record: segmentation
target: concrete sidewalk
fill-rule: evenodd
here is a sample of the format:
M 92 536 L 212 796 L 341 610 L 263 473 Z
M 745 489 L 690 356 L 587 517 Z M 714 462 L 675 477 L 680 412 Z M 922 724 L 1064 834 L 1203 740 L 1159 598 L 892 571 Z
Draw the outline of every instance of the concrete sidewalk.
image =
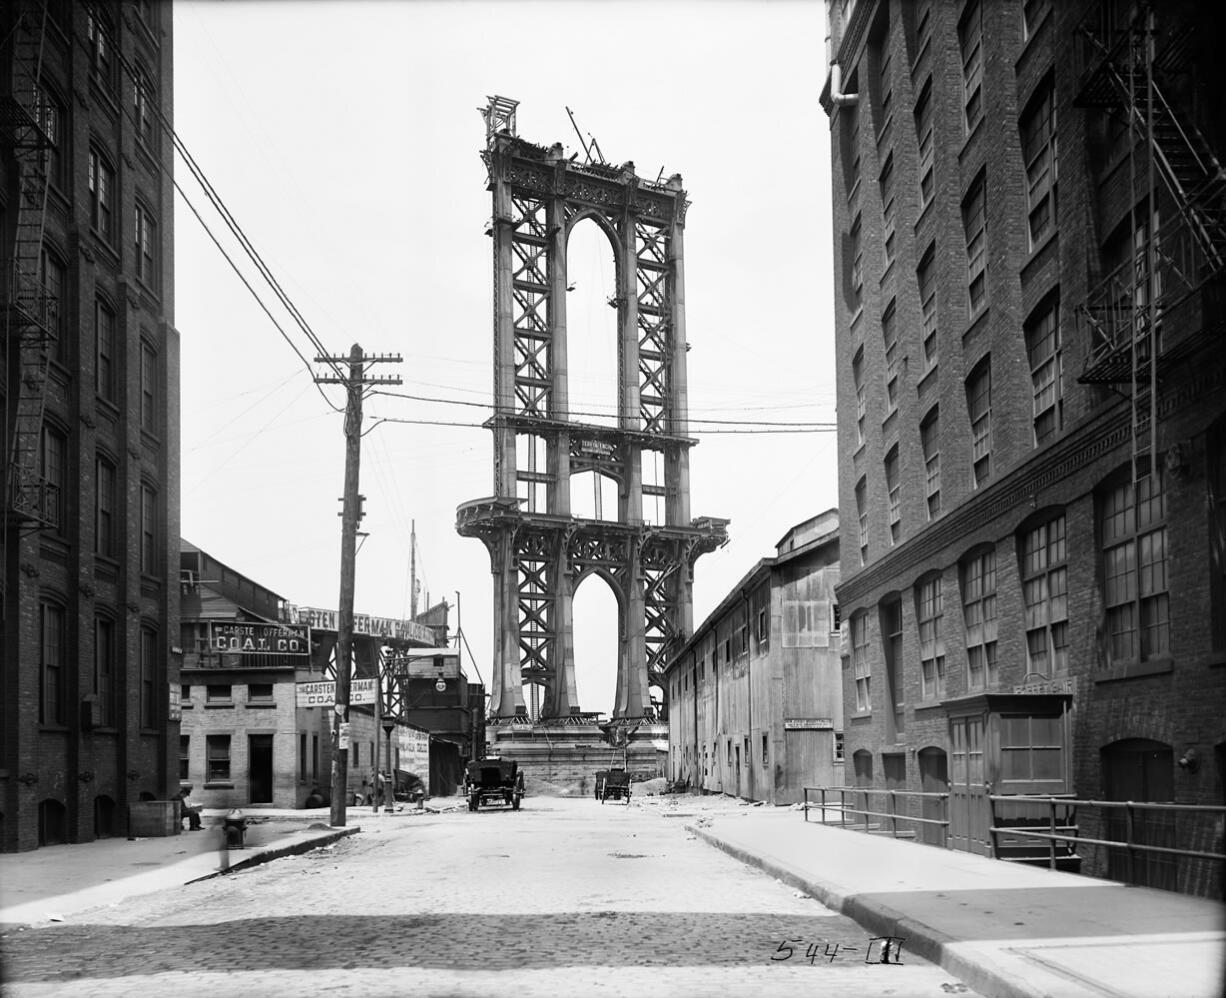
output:
M 1213 901 L 1028 866 L 804 821 L 802 812 L 789 809 L 749 808 L 694 817 L 686 826 L 703 840 L 807 893 L 876 934 L 906 937 L 902 953 L 913 952 L 939 965 L 985 995 L 1013 998 L 1101 998 L 1105 995 L 1123 998 L 1216 998 L 1226 993 L 1226 907 Z
M 307 810 L 243 809 L 249 821 L 243 849 L 226 849 L 221 822 L 226 810 L 204 810 L 202 829 L 165 837 L 101 839 L 94 842 L 45 847 L 28 852 L 0 854 L 0 924 L 30 924 L 69 919 L 74 913 L 276 859 L 322 847 L 361 830 L 361 825 L 394 820 L 422 812 L 412 811 L 373 814 L 369 807 L 350 807 L 345 828 L 329 827 L 329 808 Z

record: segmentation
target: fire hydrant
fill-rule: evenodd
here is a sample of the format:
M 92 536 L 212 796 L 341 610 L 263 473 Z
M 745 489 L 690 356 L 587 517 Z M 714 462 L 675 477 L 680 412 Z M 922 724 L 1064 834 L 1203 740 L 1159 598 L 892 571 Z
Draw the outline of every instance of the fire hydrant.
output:
M 244 848 L 244 840 L 247 823 L 247 819 L 241 810 L 236 808 L 230 811 L 223 819 L 223 832 L 227 848 Z

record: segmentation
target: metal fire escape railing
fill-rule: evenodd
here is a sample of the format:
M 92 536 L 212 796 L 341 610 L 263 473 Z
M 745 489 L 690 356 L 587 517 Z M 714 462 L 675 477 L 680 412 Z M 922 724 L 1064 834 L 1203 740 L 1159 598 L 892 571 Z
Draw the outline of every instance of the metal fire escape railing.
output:
M 40 81 L 47 6 L 37 0 L 24 0 L 14 12 L 15 24 L 9 39 L 12 73 L 8 93 L 0 94 L 0 128 L 12 145 L 17 171 L 18 197 L 11 258 L 4 290 L 5 313 L 2 350 L 6 372 L 13 372 L 12 356 L 19 358 L 15 400 L 11 391 L 4 412 L 6 456 L 5 519 L 22 527 L 53 526 L 59 504 L 55 485 L 47 481 L 39 467 L 49 356 L 59 323 L 59 297 L 44 285 L 42 248 L 53 128 L 60 127 Z
M 1077 309 L 1078 330 L 1089 339 L 1090 353 L 1080 381 L 1093 384 L 1130 385 L 1134 474 L 1144 476 L 1152 467 L 1150 456 L 1157 453 L 1158 365 L 1194 348 L 1197 342 L 1215 334 L 1212 317 L 1203 314 L 1209 284 L 1226 268 L 1226 174 L 1208 142 L 1169 96 L 1163 76 L 1185 62 L 1192 24 L 1156 25 L 1153 7 L 1147 4 L 1128 20 L 1118 21 L 1116 5 L 1104 3 L 1096 7 L 1078 29 L 1082 70 L 1077 106 L 1106 109 L 1121 115 L 1128 129 L 1133 241 L 1128 259 L 1104 277 Z M 1158 180 L 1169 193 L 1176 217 L 1159 221 Z M 1137 220 L 1138 210 L 1149 216 Z

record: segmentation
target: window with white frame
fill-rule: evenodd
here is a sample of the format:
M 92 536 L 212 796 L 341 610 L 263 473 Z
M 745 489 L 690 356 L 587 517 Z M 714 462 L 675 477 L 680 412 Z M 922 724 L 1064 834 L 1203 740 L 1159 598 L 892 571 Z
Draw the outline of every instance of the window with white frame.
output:
M 920 644 L 921 676 L 921 698 L 926 701 L 938 700 L 944 696 L 945 654 L 942 632 L 942 580 L 940 575 L 931 575 L 920 582 L 917 591 L 917 615 Z
M 990 358 L 986 357 L 975 368 L 966 384 L 966 395 L 972 435 L 972 461 L 973 485 L 977 488 L 987 481 L 991 473 L 992 430 L 991 419 L 991 373 Z
M 885 661 L 888 703 L 892 704 L 894 714 L 894 728 L 896 734 L 903 732 L 902 716 L 905 711 L 904 667 L 902 641 L 902 601 L 900 597 L 894 597 L 882 602 L 880 606 L 880 617 L 883 636 L 883 648 Z
M 1059 319 L 1059 294 L 1052 294 L 1042 303 L 1025 324 L 1024 329 L 1032 380 L 1034 441 L 1037 446 L 1061 431 L 1063 422 L 1062 349 Z
M 868 613 L 862 612 L 855 615 L 851 620 L 852 634 L 852 658 L 856 697 L 856 712 L 866 712 L 871 709 L 871 667 L 869 658 L 868 629 Z
M 114 462 L 102 454 L 97 454 L 95 462 L 95 532 L 94 545 L 95 553 L 107 557 L 116 556 L 117 524 L 117 470 Z
M 1106 606 L 1108 657 L 1111 665 L 1152 659 L 1169 653 L 1169 602 L 1167 576 L 1167 549 L 1165 496 L 1160 472 L 1139 479 L 1135 487 L 1130 481 L 1106 490 L 1101 498 L 1101 531 L 1103 550 L 1104 601 Z
M 160 688 L 159 677 L 165 673 L 160 663 L 158 633 L 150 625 L 143 625 L 140 630 L 140 680 L 139 701 L 141 724 L 144 729 L 157 729 L 162 720 L 161 700 L 166 696 L 159 697 L 158 692 Z
M 996 558 L 994 549 L 985 549 L 974 554 L 963 564 L 963 605 L 967 659 L 967 690 L 993 689 L 997 680 L 996 665 L 997 621 L 996 598 Z
M 107 302 L 100 298 L 95 298 L 95 335 L 96 341 L 95 358 L 96 362 L 95 381 L 96 394 L 107 401 L 114 402 L 116 398 L 116 317 L 114 311 Z
M 68 532 L 67 512 L 68 438 L 58 427 L 44 424 L 41 437 L 40 468 L 43 490 L 40 506 L 44 521 L 50 528 L 52 533 L 62 535 Z
M 862 299 L 863 279 L 863 255 L 861 217 L 858 213 L 853 222 L 849 235 L 850 280 L 851 298 L 850 304 L 853 310 L 859 307 Z
M 886 364 L 885 368 L 887 413 L 892 413 L 897 408 L 898 398 L 898 335 L 895 302 L 891 300 L 882 315 L 881 324 Z
M 865 431 L 866 409 L 866 387 L 864 379 L 864 354 L 862 346 L 855 354 L 852 364 L 854 385 L 856 397 L 856 441 L 857 447 L 864 445 L 866 440 Z
M 148 208 L 138 201 L 135 205 L 134 224 L 134 260 L 136 275 L 147 287 L 156 291 L 158 278 L 157 269 L 157 224 Z
M 928 519 L 933 519 L 940 513 L 941 507 L 940 442 L 939 425 L 939 408 L 935 405 L 922 421 L 920 429 L 922 449 L 925 465 L 925 477 L 926 503 Z
M 981 171 L 969 188 L 962 204 L 962 214 L 967 254 L 967 284 L 970 315 L 974 316 L 985 306 L 987 298 L 986 271 L 987 265 L 986 240 L 986 174 Z
M 206 782 L 230 782 L 231 776 L 230 735 L 206 735 Z
M 1027 646 L 1027 673 L 1048 677 L 1068 675 L 1068 612 L 1066 528 L 1065 516 L 1061 514 L 1025 532 L 1022 541 L 1022 580 Z
M 34 111 L 37 122 L 41 128 L 49 145 L 47 151 L 47 176 L 54 186 L 62 188 L 66 185 L 66 169 L 67 159 L 64 141 L 67 130 L 67 122 L 62 103 L 48 87 L 45 82 L 38 87 L 37 105 Z
M 884 464 L 889 514 L 889 525 L 891 545 L 898 543 L 901 533 L 901 488 L 900 484 L 898 447 L 896 443 L 887 453 Z
M 981 0 L 971 0 L 965 10 L 958 29 L 963 71 L 964 95 L 964 118 L 965 132 L 968 136 L 983 118 L 982 93 L 983 59 L 982 45 L 983 35 L 982 9 Z
M 134 103 L 133 109 L 138 141 L 146 147 L 152 147 L 155 134 L 155 114 L 154 107 L 156 103 L 153 85 L 149 73 L 139 64 L 133 68 Z
M 913 112 L 915 120 L 919 154 L 920 198 L 921 212 L 929 203 L 935 194 L 934 164 L 933 88 L 931 76 L 922 87 Z
M 65 610 L 59 603 L 43 600 L 39 605 L 40 644 L 39 648 L 40 680 L 39 722 L 45 725 L 59 725 L 64 723 L 66 688 L 65 673 L 67 649 L 66 644 Z
M 112 242 L 114 238 L 113 207 L 115 186 L 115 172 L 109 161 L 98 149 L 90 148 L 88 156 L 87 183 L 90 199 L 90 223 L 95 232 L 108 242 Z
M 115 71 L 114 32 L 112 24 L 104 10 L 94 5 L 86 5 L 87 27 L 86 39 L 91 71 L 106 90 L 114 90 L 116 76 Z
M 931 245 L 925 253 L 917 269 L 917 280 L 921 309 L 924 369 L 928 370 L 937 363 L 938 355 L 935 265 L 935 246 Z
M 858 524 L 858 537 L 861 561 L 862 566 L 868 563 L 868 542 L 869 536 L 866 486 L 867 488 L 866 478 L 862 477 L 857 484 L 855 490 Z
M 1058 164 L 1056 123 L 1053 78 L 1049 76 L 1027 106 L 1019 122 L 1022 150 L 1027 180 L 1028 224 L 1031 249 L 1037 246 L 1056 226 Z

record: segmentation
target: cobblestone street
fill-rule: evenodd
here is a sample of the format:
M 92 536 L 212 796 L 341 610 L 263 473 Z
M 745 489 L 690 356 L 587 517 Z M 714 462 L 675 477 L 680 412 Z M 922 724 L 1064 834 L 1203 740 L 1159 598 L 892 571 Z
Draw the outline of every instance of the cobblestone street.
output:
M 528 798 L 521 812 L 493 809 L 381 822 L 351 811 L 350 824 L 364 824 L 364 832 L 323 850 L 77 915 L 68 923 L 6 932 L 1 938 L 6 996 L 45 996 L 205 994 L 223 990 L 251 995 L 318 994 L 531 995 L 594 994 L 712 995 L 751 990 L 761 995 L 935 995 L 971 993 L 946 972 L 901 949 L 901 964 L 879 963 L 881 945 L 851 921 L 694 839 L 683 827 L 702 813 L 665 804 L 600 805 L 589 799 Z

